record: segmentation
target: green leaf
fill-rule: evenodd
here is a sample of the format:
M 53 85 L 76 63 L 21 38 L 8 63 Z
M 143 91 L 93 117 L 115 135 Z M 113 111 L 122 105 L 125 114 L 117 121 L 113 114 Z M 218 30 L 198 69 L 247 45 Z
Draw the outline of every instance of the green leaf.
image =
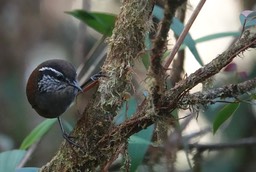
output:
M 189 49 L 194 56 L 198 63 L 202 66 L 203 66 L 203 62 L 199 54 L 195 45 L 197 44 L 190 34 L 189 32 L 184 39 L 184 44 L 188 46 Z M 184 28 L 184 26 L 182 22 L 180 22 L 180 20 L 174 17 L 171 25 L 170 26 L 170 27 L 174 32 L 177 36 L 180 36 Z M 157 6 L 155 6 L 153 11 L 153 15 L 158 19 L 161 20 L 164 16 L 164 12 L 162 8 Z
M 45 135 L 57 120 L 58 119 L 46 119 L 35 128 L 31 131 L 31 132 L 23 141 L 20 147 L 20 149 L 26 149 L 39 140 Z
M 41 169 L 40 168 L 30 167 L 23 167 L 25 168 L 20 168 L 16 169 L 16 171 L 14 172 L 37 172 Z
M 142 56 L 142 61 L 146 69 L 148 69 L 150 65 L 150 55 L 149 51 L 145 51 L 147 52 Z M 150 50 L 152 47 L 152 43 L 149 36 L 149 33 L 147 33 L 145 37 L 145 42 L 146 50 Z
M 65 13 L 69 14 L 78 19 L 92 28 L 102 34 L 107 36 L 111 36 L 112 35 L 112 31 L 114 27 L 116 18 L 116 15 L 112 14 L 103 13 L 95 12 L 90 12 L 82 10 L 75 10 L 73 11 L 67 12 Z
M 231 103 L 229 104 L 224 106 L 219 112 L 213 122 L 213 133 L 215 134 L 218 129 L 227 119 L 231 117 L 238 108 L 240 104 L 241 103 Z
M 198 43 L 199 43 L 212 40 L 220 38 L 228 37 L 231 36 L 236 37 L 240 36 L 241 33 L 239 32 L 220 32 L 222 33 L 217 33 L 208 35 L 197 39 L 195 40 L 197 44 Z
M 155 125 L 152 125 L 147 128 L 133 135 L 129 138 L 128 147 L 128 153 L 131 159 L 131 166 L 130 171 L 132 172 L 136 171 L 137 168 L 141 163 L 144 158 L 144 157 L 149 145 L 152 145 L 151 140 L 153 134 L 154 126 Z M 136 111 L 138 105 L 136 100 L 133 96 L 127 101 L 125 102 L 120 110 L 119 114 L 116 116 L 114 120 L 116 125 L 120 124 L 126 120 L 126 118 L 130 118 Z
M 195 41 L 190 34 L 191 33 L 187 33 L 187 34 L 184 40 L 184 44 L 188 46 L 189 49 L 194 56 L 198 63 L 202 66 L 204 65 L 202 60 L 198 52 L 196 47 L 196 43 Z M 181 36 L 180 35 L 184 29 L 184 27 L 183 23 L 181 23 L 178 19 L 174 17 L 173 20 L 173 21 L 170 27 L 171 27 L 171 28 L 177 36 Z
M 137 102 L 135 98 L 133 97 L 131 97 L 128 101 L 124 102 L 122 107 L 121 108 L 117 116 L 115 117 L 114 121 L 116 125 L 123 123 L 126 119 L 126 118 L 130 118 L 136 111 L 137 107 Z
M 253 94 L 249 97 L 251 97 L 251 99 L 255 100 L 256 98 L 256 94 Z
M 140 164 L 141 164 L 143 160 L 149 146 L 149 145 L 153 145 L 151 141 L 154 129 L 154 125 L 152 125 L 147 128 L 137 133 L 130 137 L 128 147 L 128 152 L 131 159 L 131 163 L 130 170 L 131 172 L 135 172 Z
M 148 71 L 150 64 L 150 57 L 149 53 L 145 53 L 142 57 L 141 60 L 142 58 L 142 62 L 146 70 L 147 69 Z
M 205 42 L 208 41 L 217 39 L 231 36 L 233 37 L 237 37 L 240 36 L 241 33 L 239 32 L 220 32 L 222 33 L 209 34 L 211 35 L 204 36 L 195 40 L 196 44 L 199 43 Z M 182 44 L 179 50 L 182 50 L 186 48 L 187 46 L 184 44 Z
M 25 156 L 26 152 L 25 150 L 10 150 L 12 151 L 8 151 L 0 153 L 0 171 L 3 172 L 11 172 L 15 171 L 15 169 L 19 164 L 24 156 Z
M 144 145 L 149 145 L 154 146 L 154 144 L 149 140 L 147 140 L 143 138 L 139 137 L 135 135 L 132 135 L 129 139 L 129 143 L 132 144 L 136 144 L 141 145 L 139 144 Z
M 246 28 L 253 27 L 251 26 L 256 26 L 256 11 L 244 10 L 246 11 L 241 12 L 240 17 L 239 15 L 241 25 L 245 27 Z

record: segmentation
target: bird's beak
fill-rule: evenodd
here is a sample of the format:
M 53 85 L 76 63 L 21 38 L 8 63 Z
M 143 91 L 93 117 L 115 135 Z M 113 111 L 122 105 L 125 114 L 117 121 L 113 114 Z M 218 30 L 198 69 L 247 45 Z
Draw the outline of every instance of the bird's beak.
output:
M 74 81 L 71 85 L 79 90 L 79 91 L 83 92 L 82 88 L 80 87 L 77 81 Z

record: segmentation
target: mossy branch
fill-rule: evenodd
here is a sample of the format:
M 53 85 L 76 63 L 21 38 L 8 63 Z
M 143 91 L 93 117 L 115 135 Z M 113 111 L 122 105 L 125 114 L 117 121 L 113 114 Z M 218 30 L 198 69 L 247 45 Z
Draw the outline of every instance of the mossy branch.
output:
M 104 165 L 113 157 L 125 141 L 120 135 L 116 135 L 108 140 L 101 141 L 113 127 L 112 121 L 114 117 L 124 101 L 122 93 L 130 91 L 131 81 L 131 70 L 134 60 L 140 52 L 144 51 L 144 45 L 145 35 L 150 29 L 149 19 L 154 5 L 154 0 L 143 1 L 133 0 L 125 0 L 122 5 L 121 12 L 118 16 L 112 37 L 108 40 L 109 48 L 107 59 L 102 69 L 104 73 L 107 77 L 102 78 L 97 92 L 94 99 L 90 102 L 82 117 L 78 122 L 72 134 L 72 135 L 78 142 L 81 147 L 73 147 L 64 141 L 54 158 L 47 164 L 41 168 L 41 171 L 63 171 L 95 171 L 97 167 L 104 169 Z
M 218 98 L 224 100 L 227 98 L 235 98 L 235 99 L 242 95 L 247 93 L 255 89 L 256 87 L 256 78 L 255 78 L 236 84 L 234 84 L 226 85 L 222 87 L 211 89 L 202 92 L 198 92 L 191 94 L 189 94 L 185 96 L 180 100 L 178 104 L 182 109 L 186 109 L 190 106 L 206 106 L 210 104 L 214 104 L 214 103 L 219 101 L 215 100 Z
M 134 60 L 140 52 L 144 50 L 144 42 L 145 34 L 149 29 L 150 24 L 148 23 L 152 9 L 154 4 L 154 0 L 143 1 L 133 0 L 125 0 L 121 8 L 121 12 L 118 17 L 115 28 L 113 32 L 113 36 L 109 39 L 109 49 L 107 59 L 103 67 L 103 72 L 108 76 L 101 79 L 99 87 L 94 99 L 89 104 L 82 117 L 78 122 L 72 134 L 78 142 L 81 147 L 74 147 L 64 141 L 57 153 L 49 163 L 42 167 L 41 171 L 94 171 L 99 168 L 103 169 L 109 160 L 113 160 L 120 149 L 131 135 L 147 127 L 160 119 L 171 116 L 171 112 L 179 107 L 178 103 L 187 93 L 191 89 L 199 83 L 204 81 L 217 73 L 224 67 L 230 63 L 235 57 L 256 43 L 256 35 L 245 34 L 236 44 L 220 55 L 203 67 L 197 70 L 185 79 L 177 83 L 174 88 L 163 92 L 158 103 L 153 106 L 152 96 L 147 97 L 141 104 L 134 116 L 118 126 L 114 126 L 112 123 L 113 118 L 124 101 L 122 93 L 129 92 L 131 85 L 131 70 Z M 156 114 L 155 107 L 159 108 Z

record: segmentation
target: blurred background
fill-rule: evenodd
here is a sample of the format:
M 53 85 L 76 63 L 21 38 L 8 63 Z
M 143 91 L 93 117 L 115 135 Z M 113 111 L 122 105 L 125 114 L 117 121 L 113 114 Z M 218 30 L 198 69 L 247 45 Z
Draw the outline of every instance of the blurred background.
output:
M 118 14 L 120 4 L 120 0 L 53 0 L 25 0 L 21 1 L 13 0 L 1 0 L 0 3 L 0 152 L 17 148 L 19 147 L 23 139 L 27 136 L 29 132 L 43 120 L 31 107 L 27 101 L 25 94 L 25 89 L 26 81 L 33 68 L 43 61 L 54 58 L 61 58 L 70 61 L 77 67 L 85 58 L 90 49 L 97 40 L 100 39 L 100 35 L 79 22 L 79 21 L 64 12 L 76 9 L 81 9 L 97 11 L 103 11 Z M 194 39 L 207 35 L 220 32 L 233 31 L 238 31 L 242 28 L 239 22 L 239 14 L 245 9 L 254 10 L 256 2 L 252 0 L 215 0 L 213 1 L 207 1 L 191 29 L 190 32 Z M 26 166 L 41 166 L 51 159 L 63 139 L 57 124 L 46 136 L 41 142 L 30 160 Z M 232 120 L 234 123 L 233 128 L 227 131 L 230 137 L 234 138 L 254 135 L 256 130 L 255 119 L 252 106 L 242 108 L 239 116 L 235 116 Z M 206 64 L 208 62 L 230 46 L 234 38 L 229 37 L 203 43 L 197 46 L 200 55 Z M 244 72 L 249 76 L 255 76 L 255 59 L 252 51 L 244 54 L 245 58 L 241 58 L 236 60 L 238 71 Z M 196 70 L 199 66 L 188 50 L 186 52 L 185 72 L 188 74 Z M 77 110 L 73 106 L 65 113 L 64 118 L 72 124 L 75 124 Z M 208 125 L 211 117 L 208 111 L 208 116 L 200 118 L 195 123 L 190 130 L 196 128 L 200 125 Z M 187 16 L 191 15 L 199 0 L 189 0 Z M 222 74 L 216 79 L 216 83 L 230 82 L 230 74 Z M 250 164 L 244 151 L 239 162 L 247 162 L 247 169 L 256 169 L 252 162 Z M 184 170 L 183 167 L 188 167 L 182 163 L 177 163 L 177 167 Z M 209 165 L 216 166 L 217 161 L 207 161 Z M 218 134 L 217 138 L 221 138 L 222 134 Z M 243 167 L 239 166 L 238 171 Z M 255 156 L 252 160 L 256 160 Z
M 0 152 L 13 149 L 18 148 L 25 137 L 35 127 L 45 119 L 37 115 L 28 102 L 25 93 L 26 82 L 29 75 L 36 66 L 47 59 L 58 58 L 65 59 L 71 62 L 77 67 L 93 45 L 100 37 L 101 35 L 87 28 L 73 17 L 65 13 L 65 11 L 70 11 L 74 9 L 94 9 L 97 11 L 110 11 L 113 13 L 117 13 L 119 9 L 119 2 L 115 0 L 97 1 L 90 2 L 79 0 L 26 0 L 22 1 L 10 0 L 1 0 L 0 3 Z M 39 146 L 28 165 L 41 166 L 47 162 L 54 154 L 63 139 L 57 124 L 47 135 L 38 146 Z M 74 124 L 76 120 L 75 116 L 77 112 L 75 108 L 71 107 L 64 115 L 71 124 Z

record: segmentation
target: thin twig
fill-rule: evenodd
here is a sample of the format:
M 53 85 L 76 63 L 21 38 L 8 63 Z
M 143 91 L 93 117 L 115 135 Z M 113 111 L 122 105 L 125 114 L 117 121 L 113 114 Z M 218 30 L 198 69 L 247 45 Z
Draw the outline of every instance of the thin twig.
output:
M 18 168 L 22 168 L 27 162 L 31 157 L 32 153 L 33 154 L 39 143 L 40 142 L 37 142 L 31 146 L 27 151 L 24 157 L 21 161 L 17 167 Z
M 251 91 L 256 88 L 256 78 L 255 78 L 236 84 L 232 84 L 228 85 L 218 88 L 211 89 L 203 92 L 196 92 L 196 93 L 184 96 L 179 102 L 179 104 L 182 108 L 183 105 L 184 107 L 190 105 L 200 105 L 198 104 L 204 105 L 211 104 L 218 101 L 215 101 L 215 99 L 219 98 L 223 99 L 228 98 L 239 96 L 240 96 L 247 93 L 247 92 Z
M 201 10 L 203 6 L 206 1 L 207 0 L 201 0 L 193 13 L 185 27 L 177 41 L 170 55 L 167 59 L 166 64 L 165 62 L 164 68 L 168 68 L 173 60 L 174 58 L 174 57 L 179 49 L 179 48 L 184 40 L 190 28 L 195 20 L 197 16 Z
M 164 16 L 162 20 L 159 25 L 155 40 L 153 42 L 153 46 L 151 54 L 151 66 L 153 73 L 156 77 L 161 77 L 162 72 L 163 73 L 162 69 L 161 58 L 166 48 L 167 39 L 169 30 L 170 30 L 170 25 L 177 9 L 180 6 L 187 1 L 185 0 L 180 1 L 168 0 L 170 1 L 165 1 L 164 10 Z
M 78 78 L 79 78 L 83 77 L 80 75 L 84 74 L 81 72 L 84 70 L 88 70 L 88 68 L 85 69 L 86 63 L 88 62 L 88 58 L 89 60 L 99 49 L 99 48 L 104 42 L 106 38 L 106 35 L 103 35 L 94 45 L 84 59 L 80 64 L 78 68 L 77 69 L 77 74 Z
M 209 151 L 216 150 L 214 151 L 226 149 L 241 148 L 247 148 L 248 146 L 253 147 L 251 146 L 256 146 L 256 138 L 244 138 L 239 140 L 226 143 L 210 143 L 206 144 L 192 143 L 188 145 L 189 147 L 189 149 L 196 149 L 201 151 L 205 151 L 207 150 Z
M 180 50 L 179 52 L 178 50 L 177 58 L 173 61 L 172 66 L 172 72 L 170 74 L 170 80 L 172 85 L 174 85 L 183 78 L 181 78 L 183 71 L 184 73 L 184 66 L 185 54 L 185 50 Z M 185 22 L 185 18 L 187 9 L 187 3 L 181 6 L 177 13 L 177 19 L 178 17 L 183 24 Z M 180 37 L 177 35 L 175 35 L 175 38 L 176 40 Z

